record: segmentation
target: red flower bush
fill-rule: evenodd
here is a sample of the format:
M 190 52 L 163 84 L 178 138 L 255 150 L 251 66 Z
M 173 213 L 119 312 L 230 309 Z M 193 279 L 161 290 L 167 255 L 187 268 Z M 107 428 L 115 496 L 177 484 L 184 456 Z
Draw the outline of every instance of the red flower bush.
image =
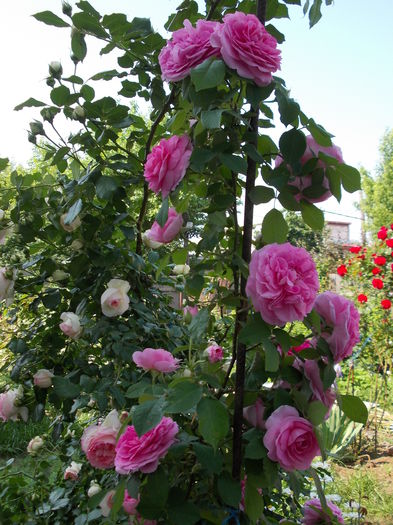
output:
M 374 259 L 374 263 L 380 266 L 382 266 L 386 264 L 386 258 L 383 256 L 376 256 Z
M 387 299 L 385 299 L 381 301 L 381 305 L 383 309 L 390 309 L 391 307 L 391 301 Z
M 349 251 L 352 253 L 357 254 L 361 251 L 362 247 L 360 246 L 352 246 Z
M 386 244 L 389 248 L 393 248 L 393 238 L 389 239 L 386 239 Z
M 338 275 L 342 276 L 342 277 L 348 273 L 347 267 L 344 265 L 340 265 L 337 269 L 337 271 Z
M 372 286 L 377 289 L 382 289 L 383 287 L 383 281 L 381 279 L 377 278 L 376 278 L 372 280 Z
M 358 301 L 361 303 L 366 303 L 368 300 L 367 295 L 363 294 L 359 294 L 358 297 Z
M 379 274 L 381 271 L 381 269 L 377 267 L 374 267 L 372 270 L 372 274 L 375 275 Z
M 383 240 L 385 240 L 387 237 L 387 231 L 388 231 L 386 227 L 384 226 L 382 226 L 378 232 L 377 235 L 378 239 Z

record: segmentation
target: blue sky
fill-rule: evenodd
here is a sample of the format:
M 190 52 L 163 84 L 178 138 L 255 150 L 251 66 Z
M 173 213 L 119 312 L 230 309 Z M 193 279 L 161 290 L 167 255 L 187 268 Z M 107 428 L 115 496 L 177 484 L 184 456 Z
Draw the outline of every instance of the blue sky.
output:
M 393 50 L 393 32 L 391 28 L 393 17 L 393 0 L 336 0 L 333 6 L 324 6 L 322 19 L 311 31 L 300 7 L 290 6 L 291 20 L 278 20 L 275 25 L 286 35 L 286 42 L 280 46 L 282 50 L 282 76 L 291 90 L 292 96 L 298 100 L 304 112 L 326 127 L 335 137 L 334 142 L 341 147 L 346 162 L 356 166 L 362 165 L 373 172 L 378 160 L 378 145 L 383 132 L 393 125 L 393 70 L 391 57 Z M 18 0 L 14 2 L 0 2 L 1 29 L 0 34 L 0 64 L 2 75 L 0 110 L 0 157 L 8 156 L 16 162 L 25 163 L 31 154 L 31 147 L 26 138 L 28 123 L 37 113 L 27 110 L 17 113 L 11 111 L 15 105 L 31 96 L 44 100 L 49 98 L 45 80 L 48 62 L 59 59 L 68 68 L 69 42 L 69 31 L 52 28 L 36 21 L 30 15 L 36 12 L 49 9 L 61 14 L 61 0 Z M 89 0 L 101 13 L 124 12 L 131 18 L 135 16 L 151 17 L 154 27 L 161 30 L 169 14 L 174 11 L 180 0 Z M 105 57 L 97 58 L 94 45 L 83 66 L 82 77 L 112 67 Z M 333 199 L 322 205 L 324 209 L 358 216 L 351 203 L 358 197 L 345 196 L 341 205 L 335 205 Z M 352 237 L 358 237 L 358 221 L 354 221 Z

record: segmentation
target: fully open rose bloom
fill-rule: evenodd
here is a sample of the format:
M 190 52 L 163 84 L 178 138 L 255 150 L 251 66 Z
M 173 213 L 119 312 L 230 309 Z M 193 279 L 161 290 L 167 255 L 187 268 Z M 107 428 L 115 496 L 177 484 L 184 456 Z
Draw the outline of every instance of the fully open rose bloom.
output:
M 63 322 L 59 325 L 62 332 L 70 338 L 75 340 L 79 338 L 82 332 L 82 328 L 81 328 L 79 316 L 72 312 L 63 312 L 60 317 Z
M 103 314 L 108 317 L 112 317 L 121 315 L 129 308 L 129 298 L 127 294 L 130 289 L 130 284 L 126 281 L 118 279 L 113 279 L 108 283 L 106 291 L 101 295 L 101 305 Z
M 316 300 L 314 307 L 316 311 L 324 320 L 330 331 L 322 332 L 322 337 L 326 340 L 333 355 L 334 363 L 338 363 L 347 357 L 351 355 L 354 347 L 360 341 L 359 332 L 359 313 L 352 301 L 332 292 L 327 291 L 319 295 Z
M 274 411 L 266 421 L 266 427 L 267 431 L 264 437 L 263 442 L 268 451 L 268 457 L 273 461 L 277 461 L 281 467 L 288 471 L 297 470 L 304 470 L 309 468 L 315 456 L 320 454 L 318 443 L 312 426 L 310 422 L 300 416 L 297 410 L 293 407 L 284 404 Z
M 119 438 L 116 448 L 115 467 L 117 472 L 121 474 L 127 474 L 139 471 L 143 473 L 152 473 L 157 469 L 160 458 L 164 457 L 172 444 L 176 441 L 175 437 L 178 432 L 178 425 L 171 418 L 163 417 L 159 424 L 151 430 L 139 437 L 136 432 L 134 426 L 128 426 L 126 430 Z
M 223 348 L 215 343 L 213 343 L 207 347 L 205 351 L 208 357 L 209 362 L 211 363 L 215 363 L 221 361 L 223 358 Z
M 293 197 L 298 201 L 304 199 L 315 204 L 324 201 L 331 197 L 332 193 L 330 191 L 329 181 L 325 174 L 326 164 L 323 160 L 318 160 L 315 170 L 319 170 L 323 170 L 323 177 L 322 181 L 319 185 L 321 190 L 320 195 L 311 197 L 304 193 L 304 191 L 311 186 L 315 180 L 315 176 L 319 176 L 318 171 L 315 171 L 303 176 L 297 176 L 288 183 L 299 190 Z M 300 160 L 300 163 L 303 167 L 310 159 L 317 157 L 320 152 L 335 159 L 340 163 L 343 163 L 343 158 L 341 149 L 332 143 L 332 146 L 326 147 L 319 145 L 311 135 L 307 135 L 306 140 L 307 145 L 305 151 Z M 283 160 L 281 157 L 276 157 L 275 166 L 277 167 L 282 164 Z
M 256 402 L 252 405 L 243 408 L 243 416 L 246 421 L 251 425 L 257 428 L 261 429 L 265 429 L 265 422 L 264 417 L 265 407 L 261 399 L 257 398 Z
M 175 135 L 167 139 L 163 139 L 154 147 L 147 157 L 144 172 L 144 178 L 149 182 L 149 189 L 158 194 L 160 191 L 164 199 L 172 190 L 176 188 L 185 175 L 186 171 L 188 167 L 193 147 L 187 134 L 180 136 Z
M 170 81 L 177 81 L 185 78 L 190 72 L 190 70 L 211 56 L 219 54 L 218 49 L 212 46 L 210 42 L 210 38 L 216 27 L 221 25 L 217 22 L 202 20 L 198 20 L 194 28 L 187 18 L 184 22 L 184 27 L 173 32 L 172 37 L 161 51 L 159 57 L 159 63 L 161 68 L 163 80 Z
M 106 417 L 101 425 L 91 425 L 84 430 L 81 440 L 81 447 L 91 465 L 96 468 L 103 469 L 108 469 L 114 467 L 116 440 L 121 424 L 116 410 L 112 410 Z
M 28 411 L 27 407 L 23 406 L 19 406 L 20 401 L 23 397 L 23 390 L 22 386 L 17 387 L 19 388 L 9 390 L 1 394 L 0 395 L 0 419 L 4 421 L 10 420 L 15 421 L 21 418 L 26 422 L 28 417 Z
M 314 498 L 305 502 L 303 511 L 304 515 L 302 522 L 305 525 L 329 525 L 333 523 L 332 519 L 322 510 L 322 506 L 320 500 L 316 498 Z M 339 524 L 344 524 L 343 516 L 341 510 L 335 505 L 327 500 L 327 505 L 336 519 Z
M 159 243 L 168 243 L 172 241 L 178 234 L 182 228 L 183 220 L 182 214 L 177 213 L 174 208 L 169 208 L 168 213 L 168 217 L 163 227 L 161 227 L 157 221 L 154 222 L 150 230 L 147 230 L 144 235 L 150 240 Z
M 235 69 L 240 76 L 252 80 L 259 86 L 265 86 L 271 83 L 273 73 L 280 69 L 281 54 L 277 47 L 277 42 L 275 38 L 267 32 L 263 25 L 256 16 L 251 14 L 247 15 L 241 11 L 235 13 L 226 15 L 223 20 L 223 24 L 217 26 L 215 31 L 211 37 L 211 42 L 213 46 L 217 47 L 224 61 L 230 68 Z
M 167 373 L 175 371 L 178 367 L 179 360 L 173 357 L 171 353 L 163 349 L 146 348 L 142 351 L 138 351 L 134 352 L 132 356 L 133 360 L 137 366 L 146 370 L 152 370 L 163 373 Z
M 49 388 L 52 384 L 52 379 L 55 375 L 53 373 L 46 369 L 40 369 L 34 374 L 33 379 L 34 385 L 40 388 Z
M 254 308 L 266 322 L 275 325 L 280 325 L 297 320 L 301 321 L 312 309 L 319 287 L 318 275 L 315 264 L 308 252 L 304 249 L 295 247 L 288 243 L 280 244 L 273 243 L 253 252 L 251 259 L 246 289 L 247 296 L 251 298 Z

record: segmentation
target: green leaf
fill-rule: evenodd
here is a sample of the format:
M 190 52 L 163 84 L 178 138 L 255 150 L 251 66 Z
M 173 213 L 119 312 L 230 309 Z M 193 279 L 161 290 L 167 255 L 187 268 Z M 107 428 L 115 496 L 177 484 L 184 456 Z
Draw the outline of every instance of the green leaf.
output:
M 214 449 L 217 449 L 219 443 L 227 434 L 229 430 L 229 421 L 227 409 L 220 401 L 210 398 L 204 398 L 198 403 L 197 410 L 199 424 L 198 429 L 203 438 L 208 444 L 212 445 Z
M 140 497 L 140 502 L 138 505 L 138 512 L 146 519 L 159 519 L 167 501 L 169 492 L 169 484 L 168 477 L 161 468 L 153 473 L 148 475 L 146 483 L 141 486 Z
M 251 191 L 250 195 L 250 199 L 253 204 L 257 205 L 262 203 L 266 203 L 268 202 L 275 197 L 275 194 L 274 189 L 266 186 L 257 186 Z
M 205 308 L 206 309 L 199 310 L 196 316 L 193 317 L 191 322 L 189 326 L 189 330 L 190 336 L 194 342 L 198 343 L 203 337 L 207 330 L 210 316 L 209 310 Z
M 252 476 L 247 473 L 247 479 L 245 489 L 245 507 L 247 510 L 247 516 L 252 520 L 251 523 L 257 523 L 259 519 L 263 516 L 264 508 L 264 500 L 260 492 L 260 486 L 256 477 Z M 270 487 L 274 484 L 269 484 Z
M 324 421 L 326 414 L 328 410 L 326 406 L 320 401 L 313 401 L 309 404 L 307 412 L 307 416 L 311 423 L 316 426 L 320 425 Z
M 190 381 L 185 381 L 184 381 L 178 383 L 169 389 L 168 395 L 164 409 L 166 413 L 171 413 L 190 412 L 199 402 L 202 396 L 202 388 L 201 386 Z
M 169 201 L 167 196 L 163 201 L 159 211 L 156 217 L 156 220 L 161 227 L 165 227 L 164 226 L 168 218 L 169 205 Z
M 73 23 L 78 29 L 83 30 L 96 36 L 100 38 L 107 38 L 108 36 L 107 32 L 103 28 L 97 19 L 85 12 L 79 12 L 72 16 Z
M 351 166 L 343 164 L 339 164 L 336 168 L 341 177 L 343 187 L 347 192 L 352 193 L 356 191 L 361 189 L 361 179 L 359 171 L 355 168 Z
M 54 390 L 57 396 L 62 399 L 73 399 L 77 397 L 80 393 L 80 387 L 66 378 L 61 376 L 56 376 L 52 378 L 52 382 L 54 387 Z
M 296 103 L 293 99 L 288 97 L 288 95 L 281 90 L 277 89 L 275 92 L 278 105 L 280 115 L 280 119 L 283 124 L 287 126 L 296 120 L 299 114 L 300 110 L 299 104 Z
M 35 19 L 49 25 L 57 27 L 70 27 L 70 25 L 55 14 L 53 12 L 49 11 L 43 11 L 32 15 Z
M 186 279 L 186 286 L 188 293 L 196 298 L 200 295 L 204 286 L 204 279 L 203 275 L 197 274 L 196 274 Z M 195 321 L 198 322 L 200 321 Z
M 71 47 L 72 51 L 75 56 L 79 61 L 83 61 L 86 56 L 87 52 L 87 48 L 84 36 L 80 31 L 76 30 L 74 30 L 72 34 L 71 43 Z
M 168 512 L 169 518 L 171 523 L 175 525 L 193 525 L 200 521 L 200 514 L 198 509 L 196 505 L 188 501 L 180 502 L 176 504 L 169 507 Z
M 96 184 L 96 191 L 98 198 L 106 200 L 110 200 L 118 188 L 118 184 L 116 180 L 112 177 L 106 176 L 101 176 L 98 180 Z
M 241 486 L 239 481 L 232 478 L 232 476 L 225 470 L 218 479 L 217 482 L 217 486 L 218 492 L 223 502 L 231 507 L 237 508 L 241 499 Z
M 280 211 L 276 209 L 271 209 L 265 216 L 263 220 L 262 227 L 262 238 L 265 243 L 282 243 L 286 242 L 287 238 L 288 230 L 288 226 L 283 215 Z
M 239 334 L 239 341 L 248 346 L 252 346 L 259 343 L 261 344 L 263 340 L 269 337 L 271 333 L 269 326 L 263 320 L 259 314 L 254 315 L 256 316 L 250 318 L 245 326 L 241 330 Z
M 112 502 L 112 506 L 110 512 L 110 516 L 112 517 L 116 517 L 118 513 L 122 506 L 124 500 L 124 496 L 126 481 L 126 479 L 122 479 L 119 483 L 116 488 L 115 494 L 114 494 Z
M 28 99 L 22 103 L 16 106 L 15 106 L 14 110 L 17 111 L 18 111 L 26 107 L 41 107 L 46 105 L 45 103 L 40 101 L 33 98 L 30 98 Z
M 322 211 L 313 204 L 306 201 L 302 200 L 300 204 L 301 208 L 301 212 L 304 222 L 314 230 L 322 230 L 324 226 L 324 215 Z
M 50 94 L 50 99 L 51 97 L 52 102 L 58 106 L 62 106 L 66 104 L 70 95 L 71 94 L 69 89 L 65 86 L 60 86 L 53 89 Z
M 73 222 L 74 220 L 78 215 L 82 209 L 82 201 L 81 199 L 77 199 L 77 201 L 72 205 L 67 214 L 63 222 L 67 225 Z
M 222 454 L 218 451 L 214 451 L 212 447 L 201 443 L 196 442 L 192 445 L 198 461 L 202 467 L 212 473 L 217 474 L 221 472 L 223 464 L 223 459 Z
M 274 82 L 273 82 L 267 86 L 261 87 L 255 85 L 247 82 L 246 93 L 246 97 L 247 99 L 253 107 L 257 107 L 261 101 L 266 100 L 270 96 L 273 91 L 275 86 Z
M 136 477 L 132 477 L 128 480 L 127 485 L 127 491 L 130 497 L 136 499 L 138 498 L 140 484 L 140 480 Z
M 215 87 L 222 83 L 225 77 L 225 73 L 226 69 L 223 61 L 212 58 L 209 58 L 191 70 L 191 79 L 195 87 L 196 91 L 202 90 Z
M 280 138 L 279 143 L 280 150 L 285 161 L 292 165 L 299 162 L 306 149 L 307 145 L 306 140 L 304 133 L 296 129 L 291 129 L 291 130 L 282 134 Z
M 0 158 L 0 171 L 2 171 L 7 167 L 9 163 L 9 159 L 7 158 Z
M 346 416 L 352 421 L 359 423 L 366 424 L 368 417 L 368 411 L 366 406 L 360 398 L 356 396 L 348 395 L 341 395 L 339 399 L 339 404 L 341 404 L 341 408 Z
M 163 399 L 155 399 L 147 401 L 140 405 L 133 407 L 132 414 L 132 422 L 139 437 L 144 434 L 156 426 L 161 420 L 163 416 Z
M 309 14 L 309 18 L 310 28 L 311 28 L 320 20 L 322 16 L 321 9 L 322 4 L 322 0 L 314 0 L 314 2 L 310 9 Z
M 331 134 L 326 131 L 323 126 L 316 124 L 313 118 L 309 120 L 306 126 L 308 130 L 312 135 L 315 140 L 321 145 L 325 147 L 330 147 L 332 144 L 331 138 Z
M 54 311 L 61 302 L 61 295 L 58 289 L 50 289 L 46 294 L 42 296 L 42 301 L 45 307 Z
M 242 157 L 234 155 L 224 153 L 219 155 L 220 161 L 232 171 L 236 173 L 240 173 L 245 174 L 247 173 L 247 161 Z
M 215 109 L 217 110 L 202 111 L 201 114 L 201 121 L 204 128 L 209 129 L 213 129 L 220 128 L 221 122 L 221 118 L 223 111 L 222 109 Z
M 263 346 L 265 353 L 265 371 L 270 372 L 276 372 L 279 366 L 280 356 L 278 351 L 275 345 L 268 339 L 263 340 Z
M 80 91 L 81 96 L 88 102 L 90 102 L 94 99 L 95 95 L 95 93 L 94 89 L 90 86 L 86 84 L 84 85 L 83 85 Z
M 174 264 L 186 264 L 189 251 L 188 248 L 180 248 L 178 249 L 172 253 L 172 259 Z

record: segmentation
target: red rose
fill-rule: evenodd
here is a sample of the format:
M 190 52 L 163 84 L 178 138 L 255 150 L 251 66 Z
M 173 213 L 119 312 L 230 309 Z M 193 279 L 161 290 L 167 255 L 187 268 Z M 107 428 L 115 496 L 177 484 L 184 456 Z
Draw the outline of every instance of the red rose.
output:
M 386 244 L 389 248 L 393 248 L 393 238 L 389 239 L 386 239 Z
M 391 301 L 387 299 L 385 299 L 381 301 L 381 305 L 383 309 L 390 309 L 391 307 Z
M 348 271 L 346 266 L 344 265 L 340 265 L 337 269 L 338 276 L 339 275 L 343 277 L 346 273 L 347 274 Z
M 366 303 L 368 299 L 367 296 L 368 295 L 363 294 L 359 294 L 358 297 L 358 301 L 361 303 Z
M 391 224 L 390 227 L 393 231 L 393 224 Z
M 377 289 L 382 289 L 383 287 L 383 281 L 380 279 L 376 278 L 372 280 L 372 286 Z
M 387 237 L 387 228 L 383 226 L 384 227 L 381 227 L 377 234 L 378 239 L 383 240 L 385 240 Z
M 365 259 L 365 255 L 363 253 L 362 255 L 358 255 L 357 258 L 358 259 L 364 260 Z
M 374 258 L 374 263 L 380 266 L 384 266 L 382 265 L 386 264 L 386 258 L 383 256 L 378 256 Z
M 350 252 L 356 254 L 357 254 L 361 251 L 362 247 L 360 246 L 353 246 L 350 248 Z
M 373 275 L 376 275 L 380 273 L 381 271 L 381 269 L 377 267 L 373 267 L 375 268 L 372 268 L 372 271 Z M 393 269 L 393 264 L 392 266 L 392 271 Z

